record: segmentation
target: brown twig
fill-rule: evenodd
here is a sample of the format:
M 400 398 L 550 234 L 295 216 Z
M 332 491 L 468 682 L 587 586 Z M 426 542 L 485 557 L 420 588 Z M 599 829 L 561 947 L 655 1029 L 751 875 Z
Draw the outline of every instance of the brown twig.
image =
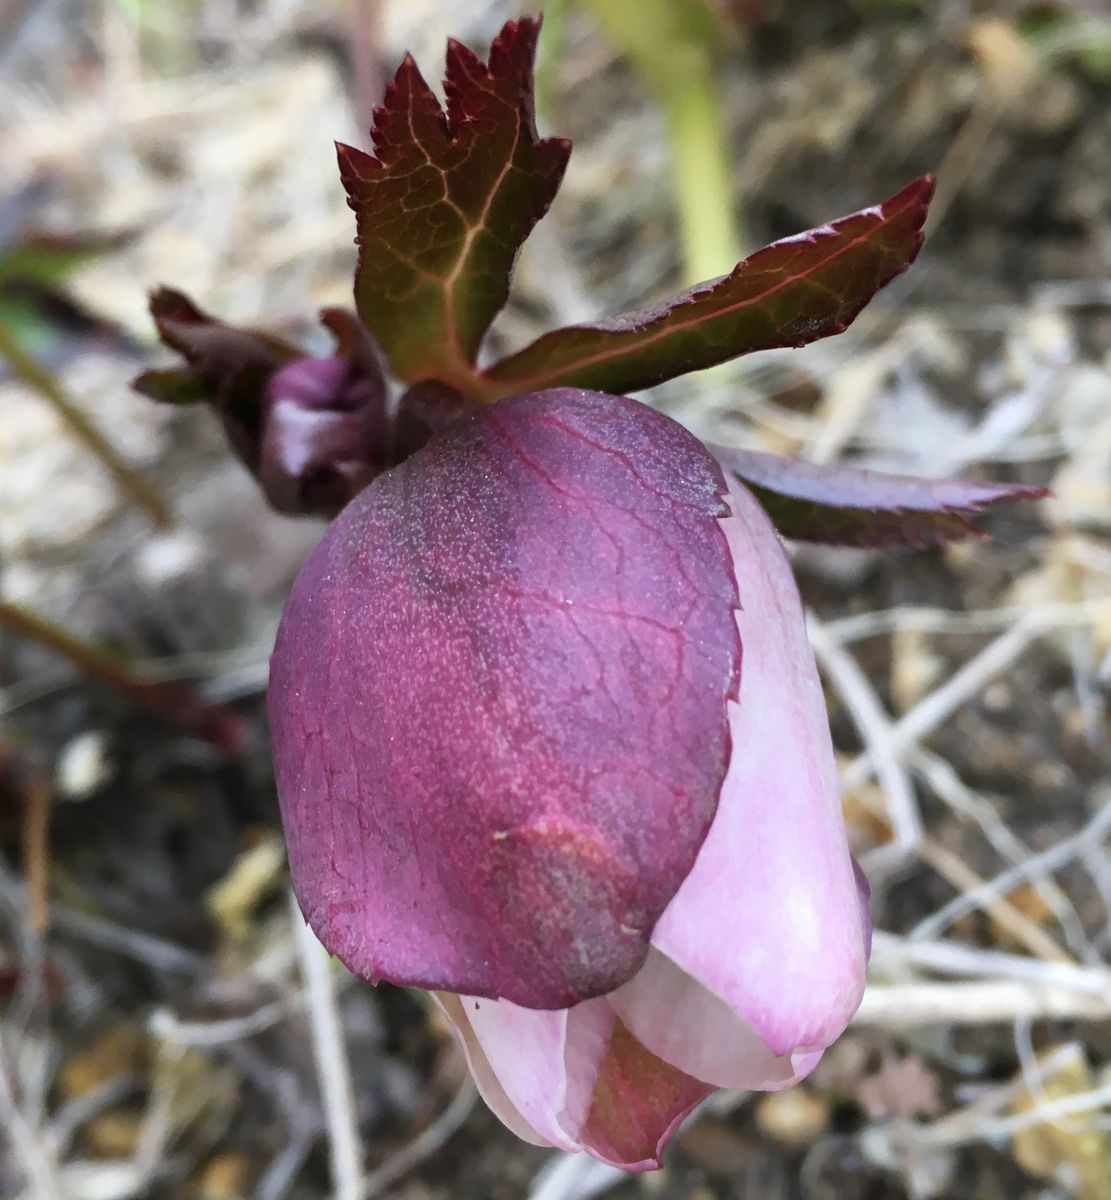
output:
M 45 777 L 22 756 L 0 744 L 0 799 L 9 796 L 22 817 L 24 889 L 23 902 L 18 906 L 25 911 L 28 928 L 40 939 L 47 931 L 49 924 L 49 863 L 50 793 Z
M 19 380 L 43 397 L 51 405 L 73 435 L 78 438 L 107 469 L 125 493 L 144 510 L 157 526 L 167 529 L 173 525 L 172 514 L 166 502 L 146 479 L 122 458 L 118 452 L 67 395 L 52 373 L 40 364 L 25 348 L 13 333 L 0 324 L 0 356 Z
M 23 824 L 23 853 L 27 900 L 27 919 L 35 934 L 42 938 L 48 931 L 50 919 L 49 897 L 51 798 L 46 781 L 37 771 L 29 777 L 26 791 Z
M 154 683 L 135 673 L 130 667 L 109 653 L 77 638 L 61 627 L 14 603 L 0 600 L 0 627 L 47 647 L 77 667 L 86 675 L 108 685 L 160 719 L 184 728 L 229 753 L 237 753 L 242 747 L 244 736 L 243 722 L 238 715 L 205 699 L 188 683 Z

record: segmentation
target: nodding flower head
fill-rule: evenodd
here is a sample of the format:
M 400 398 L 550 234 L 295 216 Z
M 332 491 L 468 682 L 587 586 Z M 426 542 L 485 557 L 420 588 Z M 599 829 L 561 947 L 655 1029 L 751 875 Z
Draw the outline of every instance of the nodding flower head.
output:
M 457 1030 L 482 1093 L 505 1123 L 533 1141 L 589 1152 L 630 1169 L 652 1167 L 680 1118 L 715 1087 L 780 1088 L 804 1076 L 846 1025 L 862 994 L 869 936 L 865 891 L 846 847 L 828 725 L 798 595 L 784 551 L 760 504 L 681 426 L 631 399 L 561 388 L 507 400 L 453 419 L 404 463 L 374 480 L 341 513 L 304 567 L 288 602 L 272 660 L 269 707 L 279 791 L 297 897 L 322 942 L 358 975 L 432 990 Z

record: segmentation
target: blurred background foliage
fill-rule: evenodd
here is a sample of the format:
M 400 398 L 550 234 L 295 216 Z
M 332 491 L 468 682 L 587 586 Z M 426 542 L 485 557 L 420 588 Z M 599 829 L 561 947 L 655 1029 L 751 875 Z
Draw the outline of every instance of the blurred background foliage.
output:
M 550 7 L 540 72 L 540 124 L 576 141 L 564 191 L 522 254 L 514 298 L 493 331 L 494 349 L 517 347 L 548 326 L 636 306 L 730 267 L 738 253 L 881 199 L 927 169 L 940 177 L 926 252 L 843 336 L 800 352 L 770 353 L 658 390 L 652 401 L 713 440 L 915 473 L 982 475 L 1051 485 L 1053 500 L 994 518 L 995 542 L 912 556 L 797 550 L 795 559 L 827 688 L 854 847 L 871 868 L 877 928 L 872 987 L 859 1020 L 806 1085 L 777 1097 L 721 1096 L 680 1136 L 664 1173 L 633 1180 L 521 1145 L 476 1104 L 451 1038 L 415 996 L 327 971 L 289 906 L 262 708 L 268 649 L 287 586 L 322 526 L 269 513 L 205 412 L 158 408 L 129 393 L 128 379 L 159 357 L 145 305 L 149 287 L 171 283 L 229 320 L 264 324 L 313 346 L 317 307 L 350 302 L 353 222 L 334 171 L 333 138 L 366 145 L 370 111 L 405 47 L 435 81 L 449 34 L 482 48 L 517 7 L 507 0 L 0 0 L 0 853 L 0 1197 L 232 1199 L 236 1197 L 587 1197 L 1106 1200 L 1111 1194 L 1107 1125 L 1111 1096 L 1111 867 L 1108 862 L 1111 609 L 1111 13 L 1102 0 L 559 0 Z

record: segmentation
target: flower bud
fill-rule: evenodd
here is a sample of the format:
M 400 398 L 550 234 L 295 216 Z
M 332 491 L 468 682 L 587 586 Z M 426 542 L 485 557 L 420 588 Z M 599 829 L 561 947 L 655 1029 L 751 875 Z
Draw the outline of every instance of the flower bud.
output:
M 219 416 L 233 449 L 258 480 L 272 506 L 285 513 L 333 516 L 374 477 L 420 447 L 430 434 L 430 417 L 443 418 L 457 400 L 453 393 L 431 399 L 413 389 L 393 405 L 376 342 L 359 320 L 343 309 L 325 309 L 320 316 L 337 342 L 335 353 L 326 357 L 305 356 L 286 341 L 264 332 L 230 325 L 207 314 L 179 292 L 163 288 L 152 295 L 152 309 L 162 339 L 185 359 L 185 367 L 145 372 L 133 385 L 151 398 L 177 403 L 207 402 Z
M 278 369 L 267 382 L 260 426 L 262 439 L 258 449 L 258 478 L 272 506 L 280 512 L 336 513 L 390 461 L 390 430 L 385 407 L 384 389 L 362 373 L 352 361 L 335 355 L 329 358 L 300 358 Z
M 562 389 L 510 399 L 450 422 L 405 463 L 375 479 L 340 515 L 304 567 L 288 603 L 273 656 L 269 705 L 277 779 L 295 888 L 305 915 L 325 945 L 358 975 L 436 990 L 490 1107 L 522 1136 L 640 1170 L 652 1166 L 681 1117 L 717 1086 L 778 1089 L 804 1076 L 846 1024 L 862 995 L 868 918 L 845 838 L 823 700 L 789 563 L 770 523 L 751 493 L 726 482 L 706 448 L 673 421 L 627 398 Z

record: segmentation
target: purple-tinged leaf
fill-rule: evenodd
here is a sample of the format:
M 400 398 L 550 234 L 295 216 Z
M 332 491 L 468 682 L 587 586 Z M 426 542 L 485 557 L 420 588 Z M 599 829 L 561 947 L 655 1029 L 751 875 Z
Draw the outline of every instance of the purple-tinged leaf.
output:
M 1004 502 L 1040 499 L 1048 494 L 1044 488 L 1028 485 L 982 483 L 965 480 L 936 480 L 888 474 L 854 467 L 821 465 L 796 459 L 718 445 L 707 446 L 728 474 L 736 476 L 756 495 L 781 535 L 790 539 L 845 546 L 878 547 L 895 545 L 930 546 L 985 535 L 974 519 L 984 509 Z
M 262 331 L 231 325 L 207 313 L 176 289 L 161 287 L 151 293 L 150 310 L 162 342 L 185 358 L 187 366 L 184 370 L 156 370 L 143 373 L 132 384 L 139 393 L 163 402 L 188 403 L 207 399 L 226 421 L 249 430 L 257 423 L 267 381 L 279 367 L 296 359 L 301 352 L 291 343 Z M 243 433 L 233 439 L 240 451 Z
M 559 386 L 575 386 L 619 393 L 645 388 L 753 351 L 805 344 L 844 331 L 877 291 L 902 272 L 915 259 L 922 242 L 922 228 L 934 187 L 932 176 L 916 180 L 886 202 L 765 247 L 738 264 L 729 275 L 697 286 L 658 307 L 549 333 L 516 354 L 497 363 L 485 373 L 485 399 Z
M 395 376 L 409 382 L 434 378 L 455 385 L 473 378 L 473 363 L 482 337 L 507 298 L 511 270 L 520 245 L 551 203 L 562 177 L 571 145 L 563 139 L 538 139 L 534 121 L 532 69 L 540 21 L 526 18 L 508 23 L 492 45 L 487 65 L 457 41 L 447 45 L 446 113 L 411 58 L 406 56 L 373 119 L 373 155 L 345 145 L 338 146 L 341 176 L 357 220 L 359 255 L 355 289 L 358 312 L 386 350 Z

